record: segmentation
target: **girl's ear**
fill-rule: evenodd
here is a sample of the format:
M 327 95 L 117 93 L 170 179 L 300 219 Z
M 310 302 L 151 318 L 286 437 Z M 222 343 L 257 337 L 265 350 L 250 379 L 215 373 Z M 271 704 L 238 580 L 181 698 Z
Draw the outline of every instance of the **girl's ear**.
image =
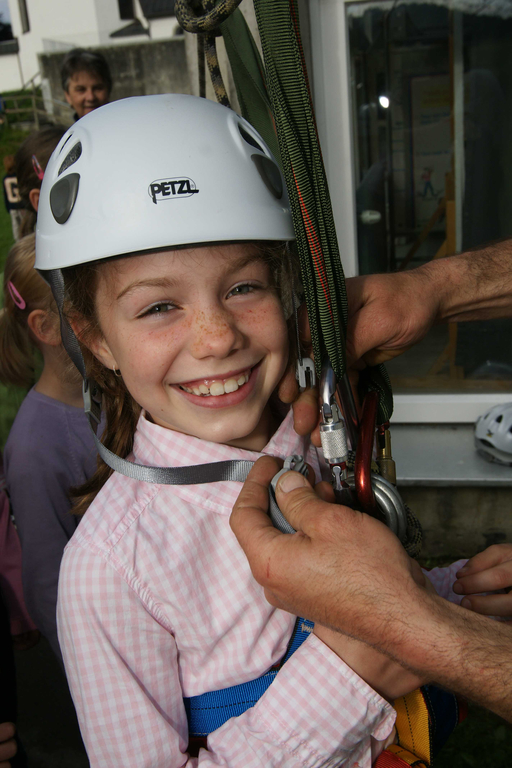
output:
M 30 190 L 29 195 L 29 200 L 35 212 L 36 212 L 37 214 L 40 195 L 40 189 L 36 188 L 34 188 Z
M 54 347 L 60 346 L 61 342 L 60 326 L 58 317 L 52 313 L 41 309 L 35 309 L 28 314 L 27 323 L 30 331 L 38 342 Z
M 87 342 L 82 338 L 85 325 L 78 320 L 71 320 L 70 322 L 72 329 L 76 336 L 92 353 L 105 367 L 111 370 L 117 367 L 114 357 L 107 342 L 101 333 L 96 334 L 92 336 L 88 334 Z

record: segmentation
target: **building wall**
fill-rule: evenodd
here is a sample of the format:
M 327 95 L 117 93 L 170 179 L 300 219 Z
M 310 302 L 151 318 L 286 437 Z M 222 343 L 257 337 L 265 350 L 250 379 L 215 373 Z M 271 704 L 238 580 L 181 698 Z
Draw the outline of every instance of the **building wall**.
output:
M 96 26 L 99 39 L 98 41 L 100 45 L 107 45 L 111 42 L 109 34 L 127 23 L 121 20 L 117 0 L 93 0 L 96 19 Z
M 179 24 L 174 16 L 171 17 L 149 20 L 149 26 L 150 36 L 152 40 L 168 39 L 174 36 L 177 28 L 179 28 Z
M 0 80 L 2 92 L 16 90 L 21 87 L 21 79 L 18 61 L 18 54 L 8 54 L 0 56 Z
M 13 35 L 18 38 L 20 49 L 20 59 L 23 82 L 27 83 L 39 71 L 37 55 L 43 51 L 64 51 L 76 46 L 85 47 L 96 46 L 108 41 L 108 35 L 122 25 L 116 0 L 31 0 L 26 0 L 30 31 L 23 33 L 19 9 L 18 0 L 9 0 L 9 4 Z
M 138 95 L 146 95 L 162 93 L 191 93 L 189 77 L 186 61 L 184 37 L 178 37 L 170 40 L 136 44 L 114 45 L 98 47 L 97 50 L 103 54 L 109 63 L 113 80 L 112 100 Z M 53 99 L 62 100 L 63 96 L 60 80 L 60 66 L 65 53 L 42 53 L 39 57 L 41 71 Z M 64 107 L 62 115 L 54 114 L 55 119 L 69 122 L 71 115 L 69 108 Z
M 453 558 L 470 557 L 494 543 L 502 543 L 512 540 L 512 517 L 510 513 L 512 498 L 512 488 L 486 487 L 432 487 L 408 486 L 400 488 L 401 495 L 420 520 L 424 535 L 421 557 L 440 557 Z

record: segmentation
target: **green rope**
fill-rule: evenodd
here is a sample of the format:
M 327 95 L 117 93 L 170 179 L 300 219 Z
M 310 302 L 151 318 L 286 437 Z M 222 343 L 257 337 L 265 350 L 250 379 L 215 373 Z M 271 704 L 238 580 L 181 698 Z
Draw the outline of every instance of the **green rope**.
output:
M 266 84 L 277 130 L 281 161 L 289 193 L 311 331 L 317 373 L 320 374 L 322 361 L 328 357 L 339 381 L 345 373 L 345 346 L 347 307 L 345 284 L 327 181 L 320 148 L 299 33 L 297 0 L 254 0 L 265 64 Z M 393 407 L 389 379 L 384 367 L 369 370 L 365 380 L 365 389 L 375 389 L 379 394 L 379 422 L 389 421 Z

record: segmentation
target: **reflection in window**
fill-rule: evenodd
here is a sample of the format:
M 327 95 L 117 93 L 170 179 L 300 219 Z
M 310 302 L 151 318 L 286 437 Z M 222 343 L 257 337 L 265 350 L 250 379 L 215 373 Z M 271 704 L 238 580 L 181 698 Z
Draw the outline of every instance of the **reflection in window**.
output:
M 512 155 L 512 6 L 474 13 L 462 1 L 455 12 L 428 0 L 414 3 L 366 2 L 349 4 L 348 9 L 358 225 L 359 272 L 363 273 L 409 269 L 420 264 L 512 235 Z M 512 390 L 512 321 L 462 323 L 434 329 L 422 343 L 388 366 L 395 390 L 466 391 Z

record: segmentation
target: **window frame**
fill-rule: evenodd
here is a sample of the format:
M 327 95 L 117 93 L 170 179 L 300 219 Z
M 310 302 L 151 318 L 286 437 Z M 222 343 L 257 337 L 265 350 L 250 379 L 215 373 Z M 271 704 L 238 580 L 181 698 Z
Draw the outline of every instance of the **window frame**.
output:
M 28 12 L 27 4 L 27 0 L 18 0 L 18 6 L 20 18 L 21 29 L 23 34 L 30 32 L 30 22 Z
M 343 233 L 342 261 L 346 277 L 358 275 L 357 229 L 355 195 L 355 153 L 352 118 L 349 42 L 346 5 L 368 1 L 359 0 L 309 0 L 308 4 L 311 50 L 313 98 L 324 161 L 332 199 L 332 207 L 338 233 Z M 455 394 L 409 393 L 395 395 L 393 421 L 397 423 L 471 423 L 488 408 L 500 403 L 512 401 L 512 392 L 469 394 L 463 392 Z

